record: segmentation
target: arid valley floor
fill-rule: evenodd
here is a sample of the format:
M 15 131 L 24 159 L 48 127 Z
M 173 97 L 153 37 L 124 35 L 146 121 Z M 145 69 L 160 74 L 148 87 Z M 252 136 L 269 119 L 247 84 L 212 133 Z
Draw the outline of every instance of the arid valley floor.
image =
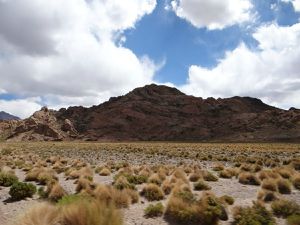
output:
M 106 208 L 104 214 L 111 220 L 100 224 L 111 225 L 119 224 L 130 225 L 204 224 L 287 224 L 294 225 L 299 224 L 300 212 L 299 206 L 300 202 L 300 144 L 220 144 L 140 142 L 134 143 L 53 142 L 28 142 L 16 143 L 2 142 L 0 146 L 0 225 L 29 224 L 43 224 L 38 222 L 42 220 L 50 225 L 63 224 L 73 224 L 67 219 L 80 211 L 81 216 L 89 215 L 91 209 L 85 209 L 84 199 L 91 203 L 97 205 L 101 201 L 102 206 Z M 33 184 L 37 188 L 26 196 L 10 189 L 18 182 Z M 250 215 L 263 213 L 265 220 L 270 217 L 269 221 L 258 223 L 250 223 L 245 219 L 240 219 L 246 214 Z M 84 202 L 75 206 L 76 202 Z

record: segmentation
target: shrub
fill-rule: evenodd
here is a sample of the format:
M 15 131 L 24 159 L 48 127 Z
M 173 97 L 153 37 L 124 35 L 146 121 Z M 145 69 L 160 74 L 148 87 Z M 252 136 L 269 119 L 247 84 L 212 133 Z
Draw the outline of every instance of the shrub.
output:
M 296 215 L 292 215 L 287 218 L 287 225 L 300 225 L 300 214 L 294 214 Z
M 157 217 L 163 215 L 164 208 L 161 202 L 160 202 L 156 204 L 151 204 L 146 208 L 145 208 L 144 212 L 146 217 Z
M 147 184 L 143 189 L 141 193 L 147 200 L 151 201 L 162 200 L 164 198 L 164 194 L 162 190 L 158 185 L 154 184 Z
M 266 208 L 259 204 L 255 203 L 253 207 L 239 207 L 235 208 L 233 216 L 234 218 L 233 225 L 275 225 L 275 221 L 272 215 Z
M 260 185 L 260 181 L 259 180 L 254 174 L 246 172 L 243 172 L 242 174 L 241 172 L 238 178 L 240 183 L 248 185 Z
M 8 187 L 17 182 L 18 182 L 18 178 L 13 174 L 8 172 L 0 172 L 0 186 Z
M 207 183 L 202 180 L 200 180 L 194 184 L 194 190 L 200 191 L 205 190 L 210 190 L 211 188 Z
M 148 176 L 142 175 L 125 175 L 125 178 L 126 176 L 128 182 L 131 184 L 136 185 L 146 183 L 148 179 Z
M 273 202 L 271 205 L 272 210 L 273 212 L 276 216 L 285 218 L 294 214 L 300 214 L 300 207 L 296 202 L 282 199 L 283 200 L 278 200 Z
M 290 194 L 291 192 L 291 185 L 289 181 L 285 179 L 281 179 L 277 180 L 277 185 L 279 193 L 284 194 Z
M 30 183 L 27 183 L 17 182 L 13 184 L 10 189 L 9 192 L 10 195 L 12 200 L 20 200 L 24 199 L 28 197 L 32 197 L 36 192 L 36 186 Z

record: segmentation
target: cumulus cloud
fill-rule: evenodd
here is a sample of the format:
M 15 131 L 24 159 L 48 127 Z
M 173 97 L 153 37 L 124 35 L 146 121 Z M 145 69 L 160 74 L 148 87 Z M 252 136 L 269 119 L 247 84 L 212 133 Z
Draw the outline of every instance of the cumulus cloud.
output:
M 300 0 L 281 0 L 282 2 L 289 3 L 289 2 L 292 3 L 293 6 L 296 12 L 300 12 Z
M 249 20 L 251 17 L 251 13 L 252 5 L 250 0 L 193 0 L 172 0 L 171 3 L 171 7 L 178 16 L 188 21 L 196 27 L 200 28 L 202 27 L 206 27 L 209 29 L 219 29 L 236 24 L 242 23 Z
M 156 6 L 156 0 L 115 0 L 111 1 L 103 0 L 66 0 L 62 1 L 56 0 L 51 1 L 37 0 L 0 0 L 0 73 L 1 79 L 0 88 L 2 92 L 22 94 L 23 98 L 41 96 L 43 101 L 54 106 L 73 104 L 90 105 L 91 103 L 98 104 L 110 96 L 124 93 L 135 87 L 152 82 L 156 71 L 160 68 L 160 63 L 152 60 L 146 56 L 138 57 L 129 49 L 122 46 L 124 30 L 134 28 L 135 24 L 145 15 L 151 13 Z
M 300 54 L 300 22 L 291 26 L 285 27 L 281 27 L 276 24 L 270 24 L 259 27 L 253 35 L 259 44 L 259 50 L 252 50 L 242 43 L 234 50 L 226 53 L 225 57 L 221 59 L 216 67 L 209 69 L 195 65 L 190 66 L 187 84 L 182 87 L 182 91 L 204 97 L 214 96 L 215 97 L 230 97 L 235 95 L 259 97 L 268 103 L 285 108 L 292 106 L 300 107 L 300 103 L 299 99 L 300 93 L 300 66 L 299 62 Z

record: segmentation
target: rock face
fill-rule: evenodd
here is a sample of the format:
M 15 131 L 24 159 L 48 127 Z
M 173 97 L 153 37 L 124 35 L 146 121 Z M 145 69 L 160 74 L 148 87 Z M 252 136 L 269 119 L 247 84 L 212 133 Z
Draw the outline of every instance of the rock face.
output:
M 0 120 L 6 120 L 4 121 L 9 120 L 18 120 L 21 118 L 12 115 L 3 111 L 0 111 Z
M 76 138 L 77 132 L 69 120 L 62 121 L 58 121 L 56 117 L 57 112 L 53 110 L 49 110 L 48 108 L 44 107 L 39 111 L 35 112 L 32 116 L 15 124 L 7 139 L 14 141 L 27 141 L 31 140 L 38 141 L 44 140 L 47 141 L 54 140 L 52 141 L 64 140 L 68 140 Z
M 12 132 L 8 139 L 17 140 L 71 140 L 75 139 L 84 140 L 110 140 L 114 141 L 121 140 L 127 141 L 134 140 L 147 141 L 151 140 L 164 141 L 231 141 L 235 142 L 258 141 L 300 141 L 300 110 L 295 109 L 283 110 L 264 104 L 261 100 L 248 97 L 236 97 L 221 99 L 210 98 L 206 99 L 188 96 L 176 89 L 165 86 L 160 86 L 152 84 L 144 87 L 135 89 L 126 95 L 112 98 L 108 101 L 102 104 L 88 108 L 80 107 L 72 107 L 55 111 L 43 109 L 27 119 L 20 122 Z

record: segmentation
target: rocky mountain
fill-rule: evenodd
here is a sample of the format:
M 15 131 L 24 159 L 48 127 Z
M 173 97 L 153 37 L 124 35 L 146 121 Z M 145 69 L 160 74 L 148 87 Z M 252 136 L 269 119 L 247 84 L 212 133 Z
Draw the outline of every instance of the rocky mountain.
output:
M 115 97 L 102 104 L 88 108 L 82 107 L 72 107 L 55 111 L 44 108 L 27 119 L 11 125 L 6 130 L 6 139 L 11 140 L 68 140 L 133 141 L 137 140 L 144 141 L 230 141 L 236 142 L 257 141 L 261 142 L 268 141 L 300 141 L 300 110 L 292 108 L 288 110 L 279 109 L 265 104 L 259 99 L 247 97 L 236 97 L 220 99 L 211 98 L 205 99 L 187 95 L 174 88 L 152 84 L 144 87 L 135 89 L 124 96 Z
M 21 118 L 12 115 L 3 111 L 0 111 L 0 120 L 18 120 Z

